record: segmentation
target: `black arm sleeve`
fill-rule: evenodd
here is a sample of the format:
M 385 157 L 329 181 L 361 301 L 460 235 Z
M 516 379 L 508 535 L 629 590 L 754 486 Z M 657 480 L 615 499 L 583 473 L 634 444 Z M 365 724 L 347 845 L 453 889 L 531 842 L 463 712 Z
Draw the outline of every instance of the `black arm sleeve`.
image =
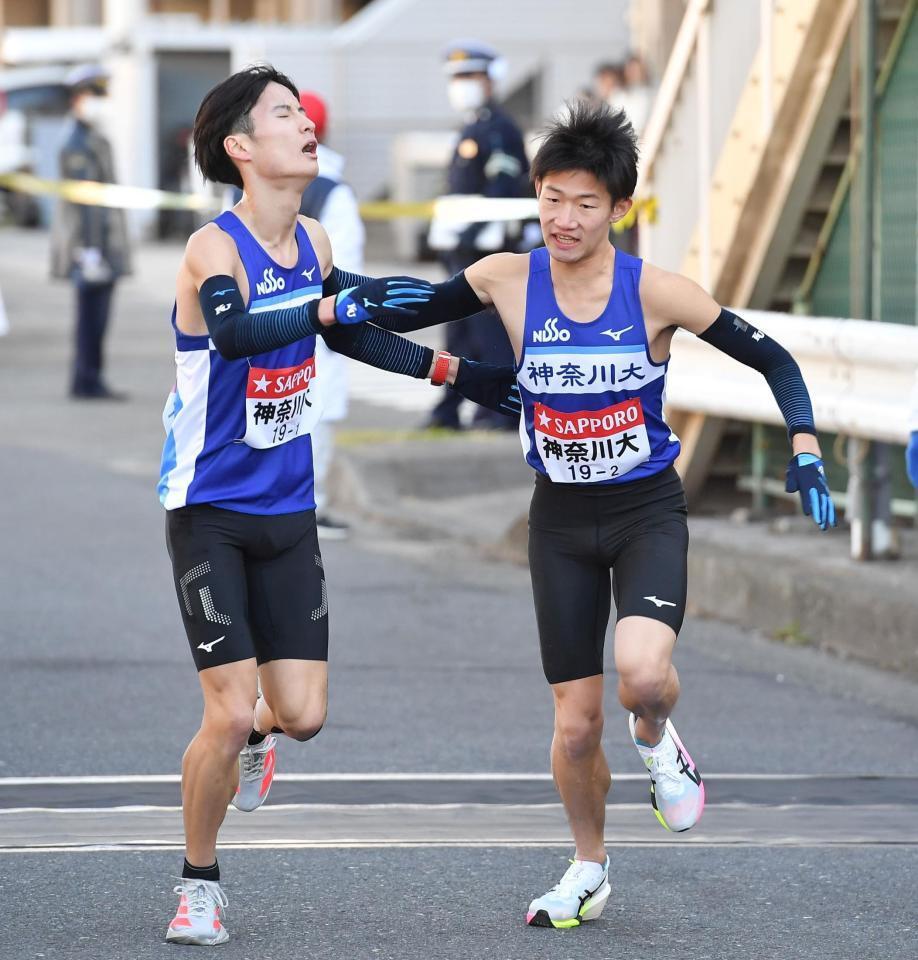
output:
M 787 350 L 764 333 L 726 309 L 722 309 L 713 324 L 698 336 L 723 352 L 763 374 L 775 398 L 787 425 L 789 437 L 799 433 L 816 434 L 811 400 L 797 364 Z
M 337 267 L 333 267 L 330 273 L 323 281 L 323 297 L 337 294 L 342 290 L 353 288 L 373 279 L 371 277 L 341 270 Z
M 434 296 L 426 303 L 417 306 L 415 315 L 392 314 L 378 318 L 373 322 L 388 330 L 405 333 L 461 319 L 478 313 L 486 309 L 461 271 L 449 279 L 434 286 Z
M 336 352 L 384 370 L 420 379 L 427 378 L 435 351 L 369 323 L 362 323 L 346 326 L 336 325 L 322 329 L 321 333 L 327 345 Z
M 218 352 L 226 359 L 232 360 L 276 349 L 303 338 L 322 332 L 323 328 L 318 317 L 318 299 L 295 307 L 268 311 L 255 316 L 247 312 L 238 284 L 232 276 L 209 277 L 202 285 L 199 292 L 201 310 L 211 338 Z
M 476 314 L 485 308 L 466 279 L 462 271 L 445 281 L 434 285 L 435 294 L 427 303 L 415 306 L 413 314 L 394 313 L 375 318 L 373 322 L 377 327 L 399 333 L 406 333 L 452 321 Z M 323 296 L 333 295 L 343 290 L 357 286 L 373 278 L 341 270 L 335 267 L 323 282 Z

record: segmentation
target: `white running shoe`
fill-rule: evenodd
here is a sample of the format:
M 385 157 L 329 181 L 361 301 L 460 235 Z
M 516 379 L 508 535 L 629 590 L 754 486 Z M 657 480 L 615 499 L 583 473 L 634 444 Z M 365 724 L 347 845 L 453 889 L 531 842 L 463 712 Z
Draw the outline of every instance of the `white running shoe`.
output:
M 661 742 L 652 748 L 637 743 L 635 731 L 635 715 L 629 714 L 629 729 L 638 751 L 649 773 L 651 781 L 651 800 L 655 815 L 661 824 L 670 832 L 684 832 L 696 824 L 702 815 L 705 802 L 705 789 L 700 772 L 682 743 L 671 721 L 667 720 Z
M 568 928 L 575 927 L 586 921 L 599 919 L 611 891 L 608 881 L 609 858 L 602 864 L 592 861 L 574 860 L 557 885 L 548 892 L 530 903 L 527 913 L 527 924 L 541 927 Z
M 215 945 L 225 943 L 229 938 L 228 932 L 221 922 L 221 911 L 227 907 L 228 901 L 218 882 L 183 878 L 180 884 L 174 888 L 174 892 L 181 895 L 178 910 L 167 931 L 166 942 L 191 945 Z
M 239 756 L 239 783 L 232 802 L 239 811 L 249 812 L 255 810 L 265 802 L 273 780 L 276 763 L 276 737 L 269 735 L 259 745 L 245 745 Z

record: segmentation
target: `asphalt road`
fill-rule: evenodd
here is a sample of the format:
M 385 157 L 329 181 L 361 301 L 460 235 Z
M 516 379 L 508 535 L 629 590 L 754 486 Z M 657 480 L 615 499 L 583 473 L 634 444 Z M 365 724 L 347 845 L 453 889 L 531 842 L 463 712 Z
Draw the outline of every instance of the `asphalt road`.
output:
M 278 786 L 263 811 L 229 817 L 221 863 L 229 901 L 227 958 L 566 958 L 894 958 L 918 956 L 915 889 L 918 809 L 915 690 L 908 682 L 809 650 L 786 647 L 717 621 L 688 621 L 676 656 L 684 693 L 674 720 L 708 780 L 708 810 L 696 831 L 671 838 L 655 822 L 610 674 L 605 745 L 614 770 L 623 775 L 610 798 L 608 837 L 613 864 L 613 896 L 601 921 L 574 931 L 529 930 L 522 922 L 528 899 L 555 883 L 570 852 L 563 816 L 545 779 L 552 710 L 540 670 L 526 571 L 486 560 L 453 537 L 421 538 L 356 516 L 353 539 L 324 547 L 332 610 L 330 722 L 310 744 L 281 743 Z M 176 904 L 170 888 L 182 862 L 174 775 L 200 714 L 200 699 L 173 593 L 154 488 L 161 441 L 159 413 L 170 382 L 169 301 L 178 248 L 145 249 L 141 276 L 121 286 L 111 348 L 112 381 L 132 394 L 124 405 L 72 403 L 64 398 L 70 325 L 70 291 L 44 282 L 45 246 L 40 234 L 0 232 L 0 282 L 14 328 L 0 343 L 0 695 L 8 727 L 0 748 L 0 959 L 170 957 L 181 949 L 160 942 Z M 356 403 L 352 422 L 404 424 L 404 416 Z

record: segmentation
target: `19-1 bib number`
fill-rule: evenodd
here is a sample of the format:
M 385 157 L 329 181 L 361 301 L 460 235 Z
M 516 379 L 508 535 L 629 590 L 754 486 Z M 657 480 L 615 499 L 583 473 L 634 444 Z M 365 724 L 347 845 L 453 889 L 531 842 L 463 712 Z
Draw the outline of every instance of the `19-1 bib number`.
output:
M 250 367 L 246 387 L 246 432 L 243 439 L 248 446 L 259 449 L 266 449 L 278 446 L 312 431 L 319 418 L 321 411 L 317 386 L 315 356 L 308 358 L 299 366 L 277 369 Z

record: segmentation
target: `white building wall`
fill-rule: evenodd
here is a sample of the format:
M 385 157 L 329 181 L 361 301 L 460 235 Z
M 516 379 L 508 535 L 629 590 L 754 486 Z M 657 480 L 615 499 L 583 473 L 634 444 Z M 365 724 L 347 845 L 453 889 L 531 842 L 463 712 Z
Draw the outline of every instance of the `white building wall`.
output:
M 6 30 L 3 57 L 18 63 L 91 59 L 98 53 L 113 69 L 118 129 L 113 132 L 122 182 L 151 187 L 158 184 L 156 136 L 156 54 L 160 51 L 228 51 L 233 69 L 264 59 L 290 75 L 297 84 L 326 96 L 330 104 L 330 144 L 347 155 L 349 176 L 359 196 L 372 197 L 386 190 L 390 181 L 392 144 L 398 134 L 414 130 L 449 130 L 459 122 L 448 106 L 441 54 L 452 39 L 472 37 L 490 43 L 505 55 L 509 68 L 505 89 L 511 90 L 532 76 L 538 77 L 538 111 L 545 119 L 589 80 L 596 62 L 623 58 L 628 51 L 627 0 L 499 0 L 377 0 L 339 27 L 245 24 L 203 24 L 193 16 L 147 16 L 145 0 L 105 0 L 106 22 L 103 28 Z

